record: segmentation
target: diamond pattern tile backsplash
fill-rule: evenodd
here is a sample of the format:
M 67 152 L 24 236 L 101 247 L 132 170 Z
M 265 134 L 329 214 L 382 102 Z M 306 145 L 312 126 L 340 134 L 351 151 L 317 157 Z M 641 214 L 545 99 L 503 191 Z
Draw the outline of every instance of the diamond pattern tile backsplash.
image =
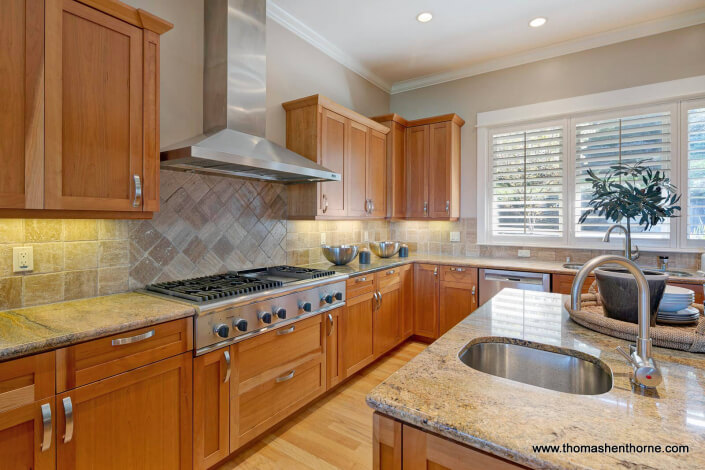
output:
M 207 275 L 220 272 L 286 263 L 286 220 L 287 206 L 285 186 L 280 184 L 168 171 L 161 171 L 161 207 L 152 220 L 129 221 L 130 276 L 129 287 L 133 289 L 142 287 L 146 284 Z

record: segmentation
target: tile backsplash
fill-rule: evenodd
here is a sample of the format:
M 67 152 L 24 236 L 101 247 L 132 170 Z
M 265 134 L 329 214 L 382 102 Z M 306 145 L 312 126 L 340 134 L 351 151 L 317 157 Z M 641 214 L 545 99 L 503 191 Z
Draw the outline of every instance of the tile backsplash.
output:
M 97 220 L 4 219 L 0 219 L 0 310 L 122 292 L 128 289 L 129 257 L 128 227 L 125 221 Z M 15 275 L 12 271 L 12 248 L 17 246 L 29 246 L 33 247 L 34 271 Z

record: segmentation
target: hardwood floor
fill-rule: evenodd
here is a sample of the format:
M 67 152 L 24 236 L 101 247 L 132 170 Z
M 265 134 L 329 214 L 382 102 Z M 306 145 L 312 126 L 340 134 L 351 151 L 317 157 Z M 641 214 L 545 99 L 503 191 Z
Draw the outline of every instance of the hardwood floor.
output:
M 243 469 L 352 469 L 372 469 L 372 410 L 365 402 L 366 394 L 425 348 L 426 344 L 418 342 L 405 342 L 378 361 L 364 369 L 327 395 L 312 404 L 260 438 L 256 442 L 216 468 L 220 470 Z

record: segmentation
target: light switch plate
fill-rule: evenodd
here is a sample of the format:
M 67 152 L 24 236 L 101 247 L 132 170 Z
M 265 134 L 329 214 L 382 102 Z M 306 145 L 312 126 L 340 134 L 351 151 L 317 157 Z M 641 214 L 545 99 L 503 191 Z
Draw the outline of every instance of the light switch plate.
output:
M 320 234 L 321 245 L 326 243 L 326 234 L 324 232 Z
M 526 249 L 519 249 L 518 252 L 518 256 L 521 257 L 527 258 L 530 257 L 530 250 Z
M 456 231 L 451 231 L 450 234 L 450 241 L 453 242 L 460 242 L 460 232 Z
M 30 247 L 13 247 L 13 272 L 17 273 L 20 272 L 24 272 L 33 271 L 33 249 L 30 245 Z

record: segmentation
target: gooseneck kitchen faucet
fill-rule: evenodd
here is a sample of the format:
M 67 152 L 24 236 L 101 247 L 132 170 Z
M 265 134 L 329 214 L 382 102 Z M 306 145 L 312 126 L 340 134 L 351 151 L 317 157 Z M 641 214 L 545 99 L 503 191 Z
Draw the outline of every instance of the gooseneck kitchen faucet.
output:
M 571 309 L 578 312 L 581 308 L 581 299 L 582 287 L 587 277 L 595 268 L 608 263 L 617 264 L 625 268 L 635 277 L 638 290 L 638 334 L 636 346 L 630 344 L 630 354 L 621 347 L 617 347 L 618 352 L 624 356 L 633 368 L 633 381 L 636 385 L 647 388 L 656 388 L 662 381 L 662 376 L 651 355 L 652 341 L 650 337 L 650 293 L 647 280 L 640 268 L 632 261 L 624 257 L 615 255 L 604 255 L 592 259 L 583 265 L 576 275 L 571 288 Z

